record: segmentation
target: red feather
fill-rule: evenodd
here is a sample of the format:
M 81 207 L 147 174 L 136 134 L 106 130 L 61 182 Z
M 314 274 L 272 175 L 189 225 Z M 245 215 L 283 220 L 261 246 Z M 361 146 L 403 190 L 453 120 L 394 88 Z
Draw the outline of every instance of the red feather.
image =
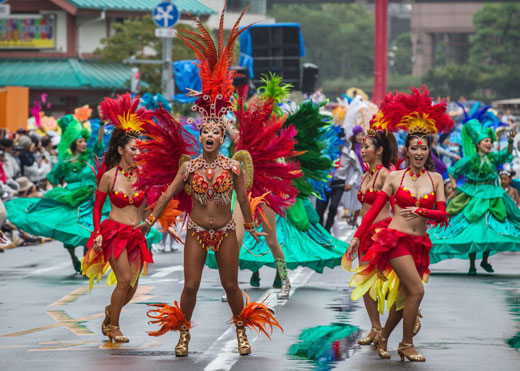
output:
M 296 130 L 292 124 L 283 129 L 285 118 L 271 117 L 273 106 L 273 101 L 255 97 L 250 102 L 246 110 L 244 103 L 245 96 L 240 96 L 235 114 L 238 123 L 239 137 L 234 147 L 235 151 L 247 150 L 252 157 L 254 168 L 254 176 L 253 187 L 251 191 L 253 199 L 268 193 L 265 197 L 267 205 L 280 215 L 284 216 L 284 208 L 290 207 L 295 201 L 298 191 L 292 181 L 302 175 L 297 162 L 280 160 L 294 157 L 294 150 Z
M 154 204 L 174 179 L 179 169 L 179 160 L 182 154 L 186 154 L 194 157 L 197 152 L 197 144 L 194 139 L 174 117 L 162 108 L 155 111 L 155 118 L 156 122 L 146 122 L 143 127 L 147 133 L 148 140 L 138 142 L 141 153 L 136 158 L 139 171 L 138 181 L 134 184 L 134 188 L 146 191 L 148 204 Z M 191 198 L 183 190 L 174 197 L 179 201 L 179 210 L 187 212 L 191 212 Z
M 448 132 L 453 128 L 454 122 L 446 112 L 447 105 L 444 100 L 437 104 L 433 104 L 433 100 L 430 96 L 427 88 L 425 85 L 420 89 L 413 87 L 411 89 L 411 94 L 400 92 L 394 96 L 390 93 L 386 96 L 380 106 L 380 111 L 382 111 L 385 118 L 389 123 L 389 130 L 396 131 L 402 128 L 402 118 L 416 113 L 433 121 L 438 133 Z

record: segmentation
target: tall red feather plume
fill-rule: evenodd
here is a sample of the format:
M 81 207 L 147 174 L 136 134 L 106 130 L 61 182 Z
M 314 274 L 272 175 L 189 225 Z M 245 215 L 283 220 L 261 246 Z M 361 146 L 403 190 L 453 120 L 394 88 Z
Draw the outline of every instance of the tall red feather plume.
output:
M 201 34 L 185 29 L 177 29 L 177 35 L 183 42 L 195 52 L 199 61 L 198 65 L 202 86 L 202 92 L 195 94 L 198 98 L 191 109 L 200 113 L 203 123 L 211 121 L 222 124 L 222 117 L 228 112 L 232 110 L 230 99 L 234 89 L 232 84 L 235 71 L 231 71 L 234 47 L 234 44 L 238 36 L 250 26 L 239 30 L 239 24 L 248 7 L 246 7 L 237 20 L 231 31 L 225 46 L 224 45 L 224 15 L 226 7 L 224 5 L 221 15 L 218 33 L 218 45 L 216 46 L 209 32 L 196 18 L 192 17 L 201 33 Z
M 197 144 L 193 137 L 185 130 L 181 123 L 165 110 L 161 108 L 155 111 L 155 122 L 145 122 L 143 127 L 147 134 L 148 140 L 140 141 L 139 146 L 141 153 L 137 156 L 136 161 L 139 171 L 138 181 L 134 184 L 134 188 L 146 191 L 148 204 L 154 204 L 174 179 L 179 169 L 179 160 L 182 154 L 186 154 L 194 157 L 197 152 Z M 179 210 L 187 212 L 191 212 L 191 199 L 183 190 L 174 197 L 179 201 Z
M 293 161 L 283 161 L 278 160 L 294 157 L 295 136 L 297 132 L 294 126 L 290 125 L 282 129 L 286 117 L 279 118 L 271 116 L 274 102 L 270 100 L 254 97 L 245 109 L 245 102 L 246 94 L 239 97 L 238 104 L 235 114 L 238 123 L 239 137 L 234 147 L 236 151 L 247 150 L 252 157 L 254 168 L 254 178 L 251 192 L 253 198 L 260 197 L 266 193 L 265 198 L 267 205 L 279 215 L 284 216 L 283 209 L 292 205 L 295 201 L 298 191 L 291 181 L 302 176 L 298 163 Z

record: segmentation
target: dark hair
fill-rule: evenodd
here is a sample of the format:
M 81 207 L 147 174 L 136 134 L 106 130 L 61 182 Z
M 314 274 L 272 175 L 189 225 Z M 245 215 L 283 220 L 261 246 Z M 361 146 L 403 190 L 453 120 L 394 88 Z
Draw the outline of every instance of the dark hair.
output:
M 383 166 L 390 170 L 391 165 L 396 165 L 398 157 L 398 148 L 396 140 L 393 134 L 390 132 L 386 134 L 380 131 L 377 131 L 375 136 L 371 135 L 367 137 L 371 140 L 371 143 L 375 146 L 376 150 L 381 147 L 383 148 L 382 159 Z
M 121 155 L 119 154 L 118 149 L 120 147 L 124 149 L 125 147 L 131 139 L 136 139 L 134 136 L 128 135 L 120 128 L 115 128 L 112 132 L 110 140 L 108 149 L 105 153 L 103 162 L 107 165 L 106 169 L 108 170 L 118 165 L 121 159 Z
M 47 147 L 51 142 L 51 137 L 47 136 L 46 136 L 42 138 L 41 143 L 42 147 Z
M 516 177 L 516 172 L 513 170 L 501 170 L 500 172 L 499 170 L 499 175 L 505 175 L 509 178 L 512 179 L 515 175 Z
M 1 145 L 5 148 L 9 148 L 13 147 L 14 142 L 13 141 L 13 140 L 7 138 L 3 138 L 5 139 L 0 140 L 0 145 Z
M 425 135 L 420 136 L 413 134 L 415 135 L 408 134 L 405 139 L 405 141 L 403 153 L 403 157 L 408 159 L 408 163 L 410 163 L 409 159 L 407 157 L 406 153 L 406 149 L 408 149 L 410 145 L 410 141 L 415 138 L 416 139 L 422 139 L 426 140 L 429 151 L 428 157 L 426 161 L 425 166 L 426 170 L 430 171 L 434 171 L 434 162 L 432 156 L 432 145 L 431 147 L 432 140 L 431 136 Z

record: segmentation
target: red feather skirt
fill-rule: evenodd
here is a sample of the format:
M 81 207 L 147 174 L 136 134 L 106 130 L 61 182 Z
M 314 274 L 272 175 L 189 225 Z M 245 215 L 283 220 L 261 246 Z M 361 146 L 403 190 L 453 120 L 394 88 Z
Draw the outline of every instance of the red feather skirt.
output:
M 410 235 L 400 231 L 389 228 L 383 228 L 376 232 L 372 238 L 373 242 L 362 260 L 369 265 L 358 267 L 350 282 L 350 286 L 357 286 L 351 295 L 355 301 L 371 290 L 371 296 L 377 298 L 379 311 L 383 313 L 385 300 L 389 310 L 395 303 L 397 311 L 403 309 L 406 298 L 405 290 L 400 286 L 398 277 L 390 265 L 390 260 L 405 255 L 412 255 L 417 271 L 423 282 L 427 282 L 430 273 L 429 266 L 430 259 L 429 254 L 432 244 L 428 234 L 420 236 Z
M 117 259 L 126 248 L 127 255 L 131 270 L 131 286 L 134 287 L 145 263 L 153 263 L 152 255 L 148 249 L 146 240 L 140 228 L 135 230 L 133 226 L 120 223 L 106 218 L 100 225 L 100 232 L 103 238 L 102 246 L 103 254 L 103 260 L 108 263 L 111 256 Z M 93 250 L 94 233 L 86 244 L 89 249 L 86 255 L 86 258 L 98 253 Z M 98 259 L 84 259 L 94 264 Z M 84 264 L 84 271 L 88 271 L 88 267 Z

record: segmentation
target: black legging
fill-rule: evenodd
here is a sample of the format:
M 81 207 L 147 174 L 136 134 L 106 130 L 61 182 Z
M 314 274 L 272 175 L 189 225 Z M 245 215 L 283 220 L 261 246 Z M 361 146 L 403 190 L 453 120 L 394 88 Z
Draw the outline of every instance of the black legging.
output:
M 323 225 L 323 219 L 324 213 L 330 201 L 329 211 L 325 225 L 325 229 L 330 232 L 330 230 L 333 226 L 338 207 L 342 197 L 344 190 L 344 182 L 334 181 L 331 185 L 331 191 L 327 192 L 325 200 L 317 200 L 316 205 L 316 210 L 319 216 L 319 220 L 321 225 Z

